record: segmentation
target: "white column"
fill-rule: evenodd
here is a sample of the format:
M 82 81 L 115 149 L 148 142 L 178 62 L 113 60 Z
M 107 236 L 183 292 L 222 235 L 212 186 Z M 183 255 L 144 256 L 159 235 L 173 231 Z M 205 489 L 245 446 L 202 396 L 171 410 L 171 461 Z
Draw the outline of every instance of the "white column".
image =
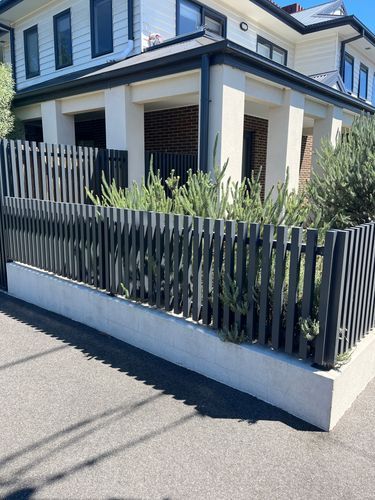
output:
M 319 166 L 318 164 L 319 156 L 318 152 L 323 139 L 329 139 L 333 145 L 336 145 L 338 134 L 342 131 L 343 117 L 343 109 L 333 106 L 329 106 L 325 118 L 315 120 L 313 132 L 313 148 L 312 169 L 317 172 L 319 172 Z
M 61 110 L 61 104 L 59 101 L 54 100 L 41 103 L 41 108 L 43 131 L 43 138 L 45 143 L 54 144 L 75 145 L 75 129 L 74 116 L 63 114 Z
M 303 95 L 293 90 L 285 90 L 284 101 L 282 106 L 271 108 L 269 112 L 269 120 L 267 150 L 267 157 L 265 189 L 266 193 L 274 186 L 274 195 L 276 192 L 276 187 L 279 182 L 285 182 L 287 173 L 287 169 L 289 169 L 289 190 L 294 190 L 298 191 L 302 141 L 305 99 Z
M 132 102 L 131 88 L 128 86 L 119 86 L 105 91 L 106 140 L 108 149 L 128 150 L 128 158 L 129 186 L 134 181 L 140 183 L 145 173 L 144 128 L 144 104 L 136 104 Z
M 211 68 L 210 83 L 210 107 L 209 128 L 208 155 L 211 162 L 208 166 L 208 170 L 212 170 L 213 164 L 213 154 L 216 135 L 218 134 L 219 138 L 216 158 L 216 162 L 221 166 L 229 159 L 226 177 L 230 176 L 233 181 L 241 181 L 242 177 L 243 149 L 244 122 L 245 104 L 245 91 L 246 81 L 244 72 L 233 68 L 229 66 L 214 66 Z

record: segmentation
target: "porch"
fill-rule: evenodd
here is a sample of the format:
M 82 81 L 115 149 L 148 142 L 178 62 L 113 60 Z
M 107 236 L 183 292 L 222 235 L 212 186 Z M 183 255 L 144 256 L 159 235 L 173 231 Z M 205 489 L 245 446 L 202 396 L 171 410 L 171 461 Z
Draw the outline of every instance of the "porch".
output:
M 188 169 L 210 171 L 213 167 L 213 154 L 215 139 L 219 134 L 219 142 L 216 158 L 217 163 L 222 165 L 229 158 L 227 175 L 237 182 L 253 173 L 260 176 L 264 191 L 285 180 L 289 168 L 289 188 L 299 190 L 310 177 L 312 169 L 317 169 L 317 151 L 323 138 L 328 137 L 333 143 L 343 127 L 350 127 L 355 114 L 353 110 L 339 107 L 285 86 L 224 64 L 211 66 L 207 72 L 203 68 L 118 86 L 104 90 L 71 96 L 18 108 L 17 117 L 25 123 L 26 140 L 43 140 L 47 143 L 60 143 L 128 150 L 129 154 L 129 182 L 141 180 L 148 172 L 152 157 L 154 170 L 160 170 L 165 178 L 173 167 L 184 180 Z

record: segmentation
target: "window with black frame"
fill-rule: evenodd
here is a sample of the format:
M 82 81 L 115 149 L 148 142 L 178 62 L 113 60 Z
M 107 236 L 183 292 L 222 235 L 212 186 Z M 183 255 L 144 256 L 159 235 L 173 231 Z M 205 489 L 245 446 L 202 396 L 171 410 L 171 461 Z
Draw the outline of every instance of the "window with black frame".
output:
M 225 17 L 209 9 L 205 6 L 191 0 L 178 0 L 177 7 L 177 35 L 192 33 L 194 33 L 204 26 L 207 31 L 223 37 L 225 36 Z
M 39 76 L 40 72 L 39 49 L 38 33 L 38 29 L 37 25 L 36 25 L 24 31 L 24 44 L 25 66 L 26 78 L 31 78 L 37 76 Z
M 92 56 L 93 58 L 113 52 L 113 25 L 112 4 L 112 0 L 91 0 L 91 34 Z
M 54 16 L 54 30 L 55 52 L 56 69 L 64 68 L 73 64 L 72 40 L 71 21 L 71 16 L 70 9 Z
M 343 78 L 345 86 L 346 91 L 349 92 L 353 92 L 354 84 L 354 59 L 350 54 L 346 53 L 345 52 L 344 63 L 343 74 Z
M 287 65 L 287 58 L 288 52 L 284 49 L 273 43 L 267 40 L 262 37 L 258 36 L 257 41 L 257 53 L 273 61 L 282 65 Z
M 367 100 L 368 94 L 368 79 L 369 71 L 367 67 L 362 64 L 360 66 L 359 76 L 358 97 L 364 100 Z

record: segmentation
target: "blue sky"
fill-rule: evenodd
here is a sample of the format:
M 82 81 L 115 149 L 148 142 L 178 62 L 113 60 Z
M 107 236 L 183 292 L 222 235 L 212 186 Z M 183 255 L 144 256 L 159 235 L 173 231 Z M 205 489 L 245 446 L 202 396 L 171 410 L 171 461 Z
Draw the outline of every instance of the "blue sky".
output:
M 375 0 L 346 0 L 345 4 L 349 13 L 355 15 L 369 28 L 375 33 Z M 302 6 L 306 8 L 324 3 L 324 0 L 299 0 L 299 2 Z M 276 2 L 284 6 L 293 3 L 293 1 L 283 0 L 284 1 Z

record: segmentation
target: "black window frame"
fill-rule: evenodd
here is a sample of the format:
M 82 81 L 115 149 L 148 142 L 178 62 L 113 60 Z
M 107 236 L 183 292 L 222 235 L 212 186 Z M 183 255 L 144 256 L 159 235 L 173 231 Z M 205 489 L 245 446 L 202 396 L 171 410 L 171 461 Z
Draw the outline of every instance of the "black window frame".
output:
M 345 87 L 345 90 L 348 92 L 353 93 L 354 89 L 354 74 L 355 58 L 349 53 L 345 51 L 344 58 L 343 73 L 342 75 Z M 351 74 L 352 80 L 352 84 L 351 89 L 349 89 L 346 87 L 345 76 L 345 64 L 348 59 L 351 63 L 351 67 L 352 75 Z
M 54 37 L 55 66 L 56 70 L 62 69 L 73 65 L 73 53 L 72 34 L 71 13 L 71 9 L 69 8 L 57 14 L 53 17 Z M 69 16 L 70 36 L 70 62 L 66 64 L 59 65 L 59 62 L 57 28 L 59 19 L 67 15 Z
M 373 106 L 375 106 L 375 73 L 374 71 L 373 75 L 372 90 L 371 101 Z
M 369 68 L 365 65 L 362 63 L 360 63 L 359 73 L 358 86 L 358 98 L 363 99 L 361 100 L 367 101 L 368 97 L 369 77 Z M 366 95 L 367 96 L 363 97 L 360 95 L 361 83 L 361 78 L 362 72 L 363 70 L 366 74 Z
M 97 0 L 90 0 L 90 18 L 91 40 L 91 50 L 93 59 L 107 54 L 113 53 L 114 49 L 114 35 L 113 30 L 114 32 L 113 17 L 113 0 L 110 0 L 111 14 L 111 46 L 110 50 L 98 52 L 95 51 L 96 39 L 95 32 L 94 13 L 94 9 L 95 5 L 94 5 Z
M 34 78 L 35 77 L 40 76 L 40 57 L 39 40 L 38 25 L 36 24 L 23 31 L 24 47 L 25 69 L 26 79 Z M 30 72 L 29 67 L 29 60 L 27 46 L 27 38 L 29 33 L 32 33 L 30 32 L 35 32 L 37 36 L 37 50 L 38 70 L 35 72 Z
M 197 1 L 193 0 L 185 0 L 199 7 L 201 15 L 201 25 L 204 26 L 204 20 L 206 16 L 211 18 L 221 24 L 223 29 L 222 37 L 226 39 L 227 33 L 227 17 L 224 15 L 216 11 Z M 182 33 L 179 28 L 180 22 L 181 0 L 176 0 L 176 35 L 178 36 L 187 34 L 189 33 Z
M 257 41 L 256 50 L 257 54 L 266 59 L 267 59 L 271 60 L 277 64 L 281 64 L 273 60 L 273 52 L 274 48 L 275 48 L 283 52 L 284 52 L 284 66 L 288 66 L 288 50 L 263 37 L 259 35 L 257 35 Z M 270 58 L 265 57 L 267 56 L 261 56 L 263 55 L 258 53 L 258 48 L 260 42 L 263 45 L 268 45 L 270 48 Z

